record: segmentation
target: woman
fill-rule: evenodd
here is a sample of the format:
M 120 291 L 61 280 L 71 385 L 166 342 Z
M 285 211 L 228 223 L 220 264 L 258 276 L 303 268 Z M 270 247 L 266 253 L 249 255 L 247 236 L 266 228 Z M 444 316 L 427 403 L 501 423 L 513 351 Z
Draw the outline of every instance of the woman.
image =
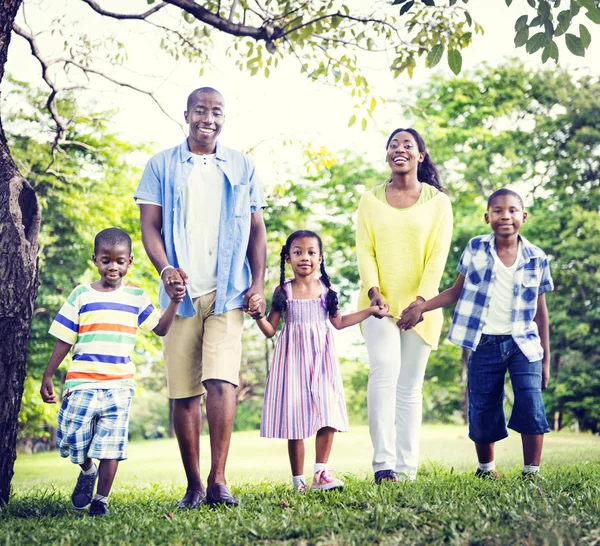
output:
M 389 137 L 386 148 L 386 158 L 391 170 L 390 181 L 363 194 L 358 209 L 357 232 L 357 250 L 361 287 L 359 309 L 374 305 L 385 307 L 398 319 L 405 308 L 416 299 L 425 300 L 437 295 L 452 236 L 452 211 L 450 201 L 440 185 L 438 170 L 428 155 L 424 141 L 414 129 L 396 129 Z M 385 481 L 398 481 L 399 477 L 414 479 L 417 471 L 420 430 L 422 417 L 422 388 L 427 361 L 431 350 L 437 348 L 443 320 L 442 311 L 429 313 L 413 330 L 401 331 L 393 319 L 371 317 L 364 321 L 362 328 L 368 353 L 370 366 L 367 394 L 369 427 L 374 449 L 373 464 L 376 484 Z

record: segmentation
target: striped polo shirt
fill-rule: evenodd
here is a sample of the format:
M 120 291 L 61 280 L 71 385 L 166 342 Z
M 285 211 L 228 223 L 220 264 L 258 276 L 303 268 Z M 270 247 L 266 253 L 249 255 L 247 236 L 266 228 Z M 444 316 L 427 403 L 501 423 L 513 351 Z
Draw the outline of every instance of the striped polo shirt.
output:
M 134 374 L 135 368 L 131 358 L 138 329 L 144 331 L 154 330 L 160 319 L 160 313 L 152 304 L 149 298 L 141 288 L 124 282 L 117 290 L 106 292 L 96 290 L 88 283 L 75 288 L 58 313 L 50 328 L 49 333 L 64 342 L 72 345 L 72 362 L 67 373 L 64 392 L 85 388 L 118 388 L 127 387 L 135 389 Z

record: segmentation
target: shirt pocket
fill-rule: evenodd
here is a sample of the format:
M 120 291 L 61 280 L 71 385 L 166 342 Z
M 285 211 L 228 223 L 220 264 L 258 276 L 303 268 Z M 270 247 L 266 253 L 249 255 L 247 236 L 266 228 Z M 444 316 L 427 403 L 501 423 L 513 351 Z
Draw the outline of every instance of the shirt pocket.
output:
M 249 215 L 250 211 L 249 192 L 249 184 L 238 184 L 233 187 L 234 193 L 234 206 L 235 214 L 236 218 L 242 218 Z
M 540 282 L 540 277 L 538 271 L 535 270 L 531 271 L 524 271 L 522 283 L 524 287 L 529 288 L 533 288 L 539 286 Z

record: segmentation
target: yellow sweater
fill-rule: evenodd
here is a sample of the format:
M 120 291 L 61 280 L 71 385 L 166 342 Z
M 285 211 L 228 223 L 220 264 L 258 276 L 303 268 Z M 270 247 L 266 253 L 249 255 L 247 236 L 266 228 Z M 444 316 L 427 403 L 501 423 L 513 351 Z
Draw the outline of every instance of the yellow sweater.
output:
M 453 222 L 451 203 L 447 195 L 424 183 L 418 200 L 413 206 L 403 209 L 394 208 L 385 201 L 385 189 L 380 187 L 365 193 L 359 201 L 356 238 L 357 254 L 361 286 L 359 298 L 359 310 L 368 307 L 370 303 L 368 292 L 372 287 L 378 287 L 392 314 L 398 319 L 403 309 L 420 296 L 427 300 L 437 295 L 448 254 L 452 236 Z M 425 313 L 423 321 L 416 326 L 415 330 L 432 349 L 437 349 L 443 321 L 442 309 Z M 374 193 L 384 197 L 379 199 Z

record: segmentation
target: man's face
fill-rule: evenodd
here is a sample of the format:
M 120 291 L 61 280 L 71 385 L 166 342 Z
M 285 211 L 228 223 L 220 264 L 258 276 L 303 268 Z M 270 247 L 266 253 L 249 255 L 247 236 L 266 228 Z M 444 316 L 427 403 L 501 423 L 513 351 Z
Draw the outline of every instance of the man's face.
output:
M 222 95 L 215 91 L 205 91 L 194 94 L 189 101 L 188 108 L 184 113 L 185 119 L 189 126 L 189 136 L 188 140 L 190 149 L 193 153 L 207 154 L 214 153 L 217 138 L 220 133 L 224 123 L 225 118 L 224 109 L 224 101 Z

